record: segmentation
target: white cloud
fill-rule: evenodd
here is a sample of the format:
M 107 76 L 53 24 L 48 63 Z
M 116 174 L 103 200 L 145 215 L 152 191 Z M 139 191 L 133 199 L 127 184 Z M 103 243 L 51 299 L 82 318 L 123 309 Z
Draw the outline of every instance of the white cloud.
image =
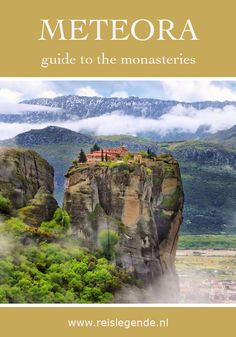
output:
M 220 101 L 225 101 L 227 100 L 232 101 L 236 101 L 236 90 L 232 88 L 222 85 L 220 81 L 220 86 L 217 82 L 213 82 L 206 80 L 174 80 L 166 80 L 162 81 L 162 85 L 164 93 L 166 99 L 172 99 L 182 101 L 203 101 L 207 100 Z
M 37 98 L 41 97 L 50 98 L 63 95 L 59 92 L 54 90 L 52 83 L 48 81 L 30 80 L 32 81 L 16 80 L 18 81 L 12 80 L 0 80 L 0 104 L 8 102 L 11 103 L 16 103 L 23 100 L 31 98 Z
M 129 97 L 128 93 L 125 91 L 115 91 L 115 92 L 111 94 L 111 97 L 125 98 Z
M 31 111 L 29 112 L 40 111 L 44 111 L 59 112 L 63 110 L 59 108 L 54 108 L 45 106 L 37 105 L 26 104 L 8 103 L 1 103 L 0 106 L 0 114 L 20 114 L 25 111 Z
M 44 90 L 46 91 L 42 91 L 38 97 L 48 98 L 52 98 L 63 95 L 52 90 Z
M 10 138 L 22 132 L 32 129 L 39 129 L 51 125 L 67 128 L 78 132 L 82 132 L 86 131 L 91 132 L 97 135 L 104 135 L 127 134 L 136 135 L 142 132 L 155 132 L 162 136 L 164 136 L 174 131 L 177 132 L 188 132 L 195 133 L 197 129 L 204 126 L 212 133 L 221 130 L 229 128 L 236 125 L 236 108 L 231 106 L 227 106 L 222 109 L 210 109 L 198 110 L 190 108 L 186 108 L 181 105 L 178 105 L 169 112 L 163 115 L 157 120 L 146 118 L 124 115 L 120 112 L 115 112 L 111 114 L 107 114 L 100 116 L 81 120 L 77 120 L 62 122 L 53 122 L 38 124 L 12 124 L 0 123 L 0 139 Z
M 123 115 L 118 112 L 97 117 L 85 119 L 80 121 L 75 121 L 72 127 L 75 131 L 87 130 L 93 132 L 97 135 L 104 135 L 127 134 L 136 135 L 142 132 L 155 132 L 163 136 L 174 131 L 177 132 L 190 132 L 195 133 L 199 127 L 205 126 L 211 133 L 221 130 L 229 128 L 236 124 L 236 108 L 231 106 L 227 106 L 223 109 L 207 109 L 201 110 L 191 109 L 187 109 L 180 105 L 178 105 L 169 112 L 163 115 L 157 120 L 146 118 Z
M 2 103 L 9 102 L 13 102 L 17 103 L 21 97 L 21 93 L 19 91 L 13 90 L 6 88 L 1 88 L 0 91 L 0 102 Z
M 81 96 L 86 96 L 91 97 L 96 96 L 101 97 L 101 95 L 94 89 L 90 86 L 84 86 L 86 87 L 82 87 L 78 89 L 75 93 L 76 95 Z
M 35 79 L 16 79 L 2 79 L 0 82 L 0 103 L 5 102 L 15 103 L 26 99 L 43 97 L 50 98 L 63 95 L 76 94 L 81 96 L 116 97 L 126 98 L 130 95 L 144 97 L 152 97 L 164 99 L 173 99 L 181 101 L 217 100 L 221 101 L 230 100 L 236 101 L 236 88 L 232 81 L 210 81 L 206 79 L 193 80 L 191 79 L 171 79 L 147 81 L 124 81 L 118 87 L 116 81 L 103 81 L 99 82 L 87 81 L 68 81 L 66 80 L 58 81 Z

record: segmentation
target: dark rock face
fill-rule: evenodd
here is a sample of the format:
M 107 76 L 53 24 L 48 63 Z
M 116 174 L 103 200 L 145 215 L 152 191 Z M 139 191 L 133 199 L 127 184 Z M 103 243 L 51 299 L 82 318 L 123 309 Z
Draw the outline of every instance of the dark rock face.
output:
M 26 206 L 29 201 L 34 198 L 40 187 L 45 187 L 49 193 L 53 193 L 54 185 L 53 181 L 54 175 L 54 169 L 39 155 L 35 151 L 27 149 L 11 148 L 0 148 L 0 191 L 5 197 L 9 198 L 16 209 Z
M 131 271 L 140 278 L 147 282 L 154 280 L 163 275 L 172 275 L 175 280 L 175 269 L 174 264 L 178 233 L 182 220 L 183 194 L 181 178 L 178 164 L 171 155 L 159 155 L 155 161 L 150 160 L 140 163 L 134 162 L 127 164 L 122 163 L 114 166 L 99 166 L 99 164 L 81 165 L 67 174 L 64 204 L 65 208 L 71 217 L 73 234 L 78 237 L 82 244 L 90 249 L 95 249 L 99 247 L 99 233 L 103 230 L 112 230 L 117 232 L 119 236 L 116 261 L 118 265 Z
M 39 225 L 40 223 L 51 219 L 58 205 L 52 194 L 54 187 L 53 179 L 54 177 L 54 170 L 43 158 L 34 151 L 28 149 L 10 148 L 0 148 L 0 193 L 11 201 L 14 209 L 17 210 L 19 215 L 25 223 L 35 226 Z

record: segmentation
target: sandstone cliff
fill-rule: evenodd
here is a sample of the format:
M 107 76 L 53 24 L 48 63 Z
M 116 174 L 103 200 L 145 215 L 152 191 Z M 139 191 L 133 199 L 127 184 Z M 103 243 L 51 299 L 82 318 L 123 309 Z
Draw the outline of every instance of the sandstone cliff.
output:
M 37 225 L 46 220 L 50 220 L 55 210 L 58 206 L 56 201 L 53 197 L 54 181 L 54 170 L 45 159 L 44 159 L 33 150 L 16 148 L 0 148 L 0 194 L 10 200 L 14 210 L 18 210 L 19 216 L 28 224 L 33 225 Z
M 119 236 L 116 258 L 116 263 L 124 268 L 131 270 L 137 277 L 147 281 L 155 280 L 162 275 L 175 275 L 174 263 L 178 233 L 182 220 L 183 192 L 180 173 L 178 164 L 171 155 L 159 155 L 154 160 L 144 159 L 141 163 L 133 160 L 126 163 L 119 162 L 115 163 L 79 164 L 71 167 L 66 176 L 64 206 L 71 217 L 73 235 L 77 236 L 83 245 L 91 249 L 99 249 L 99 233 L 104 230 L 117 232 Z

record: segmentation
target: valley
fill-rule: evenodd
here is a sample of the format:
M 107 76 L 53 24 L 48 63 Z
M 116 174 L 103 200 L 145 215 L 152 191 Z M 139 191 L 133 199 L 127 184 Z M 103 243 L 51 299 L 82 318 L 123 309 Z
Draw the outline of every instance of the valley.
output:
M 210 249 L 196 250 L 191 250 L 177 250 L 176 263 L 176 269 L 179 277 L 180 291 L 180 303 L 194 303 L 211 304 L 236 303 L 236 250 L 214 250 Z
M 207 140 L 195 141 L 156 142 L 149 139 L 134 137 L 129 135 L 101 136 L 94 137 L 75 132 L 67 129 L 52 126 L 43 129 L 33 130 L 20 134 L 14 138 L 0 142 L 0 146 L 11 146 L 24 147 L 33 149 L 44 157 L 55 168 L 55 195 L 60 205 L 63 201 L 64 175 L 73 160 L 77 159 L 81 148 L 88 153 L 95 142 L 102 148 L 120 146 L 125 145 L 129 150 L 133 152 L 150 150 L 157 154 L 166 153 L 171 153 L 179 161 L 185 196 L 184 219 L 181 232 L 185 234 L 235 234 L 236 230 L 235 223 L 235 211 L 236 205 L 235 201 L 236 179 L 236 153 L 233 146 L 224 146 L 224 142 L 211 141 Z M 236 144 L 236 134 L 235 129 L 228 129 L 231 144 Z M 225 131 L 225 141 L 227 141 L 227 131 Z

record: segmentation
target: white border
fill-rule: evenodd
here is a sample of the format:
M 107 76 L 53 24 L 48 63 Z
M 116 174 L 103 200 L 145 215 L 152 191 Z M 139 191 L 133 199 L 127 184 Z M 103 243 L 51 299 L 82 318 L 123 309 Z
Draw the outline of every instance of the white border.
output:
M 0 308 L 8 308 L 15 307 L 19 308 L 23 307 L 36 308 L 44 308 L 48 307 L 53 308 L 58 308 L 56 307 L 65 308 L 99 308 L 103 307 L 110 308 L 137 308 L 141 307 L 154 308 L 201 308 L 205 307 L 210 308 L 236 308 L 236 304 L 198 304 L 200 303 L 194 304 L 162 304 L 146 303 L 122 304 L 116 303 L 118 304 L 73 304 L 67 303 L 69 304 L 0 304 Z
M 236 77 L 0 77 L 0 81 L 2 80 L 11 81 L 15 80 L 22 81 L 20 80 L 26 81 L 30 81 L 34 80 L 43 81 L 43 80 L 48 81 L 126 81 L 162 81 L 177 80 L 186 81 L 190 80 L 217 81 L 236 81 Z

